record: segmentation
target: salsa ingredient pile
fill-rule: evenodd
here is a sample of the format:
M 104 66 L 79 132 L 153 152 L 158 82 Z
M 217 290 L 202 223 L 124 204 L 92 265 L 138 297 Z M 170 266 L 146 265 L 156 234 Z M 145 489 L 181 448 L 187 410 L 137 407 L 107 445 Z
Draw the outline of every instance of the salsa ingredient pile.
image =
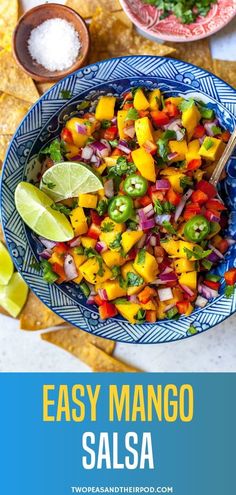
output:
M 146 3 L 154 6 L 158 8 L 161 12 L 160 19 L 164 19 L 173 13 L 183 24 L 190 24 L 195 22 L 199 16 L 205 17 L 209 12 L 211 8 L 212 4 L 216 3 L 217 0 L 171 0 L 167 1 L 159 0 L 142 0 Z
M 223 259 L 228 248 L 234 241 L 223 238 L 222 231 L 227 225 L 227 209 L 218 197 L 216 189 L 207 181 L 230 136 L 229 132 L 222 128 L 212 109 L 192 99 L 186 100 L 179 96 L 169 96 L 165 98 L 158 88 L 150 91 L 139 87 L 127 92 L 120 98 L 110 95 L 102 95 L 96 104 L 85 100 L 78 105 L 78 114 L 68 119 L 59 137 L 42 149 L 39 156 L 42 164 L 39 188 L 23 182 L 16 188 L 16 207 L 24 220 L 38 235 L 40 264 L 34 263 L 34 268 L 43 270 L 43 278 L 49 283 L 60 283 L 72 281 L 79 286 L 87 300 L 87 304 L 97 305 L 101 319 L 110 318 L 120 314 L 132 324 L 189 316 L 195 307 L 203 307 L 213 298 L 218 297 L 221 280 L 214 272 L 214 267 Z M 227 286 L 226 295 L 231 296 L 236 280 L 236 269 L 232 268 L 224 275 Z

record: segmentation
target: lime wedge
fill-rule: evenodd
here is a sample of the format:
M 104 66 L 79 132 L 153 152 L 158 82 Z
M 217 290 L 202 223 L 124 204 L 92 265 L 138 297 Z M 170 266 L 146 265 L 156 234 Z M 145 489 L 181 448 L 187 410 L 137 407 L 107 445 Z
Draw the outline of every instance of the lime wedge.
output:
M 36 233 L 50 240 L 61 242 L 68 241 L 74 237 L 74 233 L 71 224 L 65 215 L 51 208 L 54 204 L 53 200 L 46 195 L 46 194 L 30 183 L 22 182 L 18 184 L 18 185 L 15 191 L 15 203 L 18 212 L 26 224 Z
M 13 274 L 14 268 L 14 266 L 9 253 L 8 252 L 6 248 L 2 242 L 0 242 L 0 285 L 7 285 Z
M 19 273 L 15 272 L 12 276 L 8 285 L 0 285 L 0 305 L 13 317 L 17 317 L 24 305 L 26 301 L 28 293 L 28 286 L 24 281 Z
M 97 191 L 103 187 L 103 183 L 96 173 L 89 167 L 84 164 L 76 162 L 61 162 L 46 170 L 42 178 L 40 185 L 40 189 L 42 190 L 56 202 L 69 198 L 77 197 L 80 194 L 85 193 L 89 193 Z

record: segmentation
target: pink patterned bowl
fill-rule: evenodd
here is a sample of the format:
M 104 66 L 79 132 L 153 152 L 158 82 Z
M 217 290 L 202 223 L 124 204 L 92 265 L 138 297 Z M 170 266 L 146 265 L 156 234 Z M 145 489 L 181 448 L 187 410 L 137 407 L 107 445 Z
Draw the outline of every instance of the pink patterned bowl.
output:
M 220 0 L 215 4 L 213 4 L 211 9 L 206 17 L 199 17 L 196 23 L 188 24 L 183 24 L 173 15 L 170 16 L 160 21 L 160 10 L 153 6 L 142 2 L 142 0 L 120 0 L 121 5 L 126 13 L 135 25 L 148 34 L 160 39 L 176 42 L 184 42 L 198 40 L 213 34 L 224 27 L 236 14 L 236 0 Z

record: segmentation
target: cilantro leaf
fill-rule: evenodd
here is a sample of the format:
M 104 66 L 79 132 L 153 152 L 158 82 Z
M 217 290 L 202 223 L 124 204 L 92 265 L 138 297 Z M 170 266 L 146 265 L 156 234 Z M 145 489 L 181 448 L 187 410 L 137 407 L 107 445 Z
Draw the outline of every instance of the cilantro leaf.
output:
M 213 126 L 212 127 L 212 131 L 214 134 L 215 135 L 221 134 L 222 132 L 221 128 L 215 125 Z
M 194 257 L 198 260 L 204 259 L 212 253 L 212 250 L 210 249 L 205 251 L 200 248 L 199 246 L 196 246 L 192 249 L 194 250 L 191 250 L 185 247 L 184 250 L 186 253 L 188 261 L 189 260 L 193 257 Z
M 139 117 L 138 111 L 134 108 L 130 108 L 127 113 L 126 119 L 124 120 L 137 120 Z
M 77 110 L 83 110 L 89 107 L 90 106 L 90 102 L 88 101 L 85 101 L 81 102 L 81 103 L 77 105 Z
M 109 144 L 112 146 L 110 147 L 116 148 L 118 144 L 118 140 L 116 139 L 109 141 Z
M 212 139 L 211 138 L 207 138 L 206 140 L 205 138 L 203 145 L 206 150 L 209 150 L 213 145 L 214 144 Z
M 146 253 L 145 249 L 141 249 L 138 253 L 137 262 L 137 264 L 144 264 L 145 262 Z
M 118 176 L 120 177 L 124 175 L 129 175 L 137 170 L 135 165 L 132 163 L 127 161 L 127 158 L 125 157 L 120 156 L 117 160 L 116 165 L 112 167 L 110 167 L 109 171 L 108 178 L 113 178 Z
M 187 110 L 192 107 L 195 103 L 194 99 L 192 98 L 188 99 L 190 100 L 184 100 L 180 103 L 179 107 L 182 112 L 186 111 Z
M 224 294 L 226 297 L 227 298 L 231 298 L 229 297 L 233 296 L 234 292 L 236 288 L 236 284 L 232 285 L 226 285 L 225 289 L 224 290 Z
M 49 189 L 54 189 L 56 186 L 57 185 L 52 182 L 46 182 L 44 178 L 42 176 L 42 183 Z
M 167 161 L 169 152 L 170 152 L 168 144 L 168 141 L 171 139 L 176 139 L 176 132 L 171 130 L 167 130 L 162 134 L 161 138 L 159 138 L 157 142 L 159 154 L 163 161 Z
M 112 121 L 108 120 L 105 119 L 101 121 L 101 128 L 104 129 L 109 129 L 107 128 L 111 127 L 111 122 Z
M 65 151 L 65 147 L 63 142 L 58 139 L 55 139 L 55 140 L 51 142 L 49 146 L 40 151 L 40 154 L 46 154 L 50 155 L 50 158 L 55 162 L 59 162 L 63 160 L 63 154 Z
M 102 259 L 101 255 L 100 255 L 92 248 L 85 248 L 84 251 L 85 256 L 88 258 L 96 258 L 97 261 L 99 266 L 99 270 L 98 270 L 97 274 L 102 277 L 104 273 L 103 259 Z
M 130 287 L 139 286 L 143 284 L 144 283 L 144 279 L 140 276 L 139 275 L 132 272 L 128 272 L 127 275 L 127 286 Z
M 181 188 L 186 189 L 186 187 L 190 187 L 193 186 L 193 181 L 190 177 L 186 176 L 185 176 L 181 178 L 180 179 L 180 187 L 183 187 Z
M 146 312 L 144 309 L 139 309 L 137 313 L 134 318 L 140 323 L 144 323 L 145 322 Z
M 101 226 L 101 231 L 104 232 L 112 232 L 114 230 L 114 226 L 113 222 L 109 221 L 108 221 Z
M 72 96 L 72 94 L 70 90 L 61 90 L 60 94 L 61 98 L 66 99 L 70 99 Z
M 109 245 L 110 248 L 115 250 L 116 249 L 120 249 L 121 247 L 121 233 L 118 233 L 115 237 L 115 238 Z
M 103 216 L 107 211 L 108 207 L 108 201 L 106 200 L 99 200 L 97 207 L 97 209 L 96 209 L 99 215 L 99 216 Z
M 70 215 L 71 211 L 71 209 L 62 204 L 58 203 L 56 203 L 52 205 L 51 208 L 62 213 L 66 215 Z
M 171 223 L 167 221 L 163 221 L 162 226 L 166 229 L 168 233 L 175 235 L 177 234 L 176 230 L 174 228 L 171 224 Z

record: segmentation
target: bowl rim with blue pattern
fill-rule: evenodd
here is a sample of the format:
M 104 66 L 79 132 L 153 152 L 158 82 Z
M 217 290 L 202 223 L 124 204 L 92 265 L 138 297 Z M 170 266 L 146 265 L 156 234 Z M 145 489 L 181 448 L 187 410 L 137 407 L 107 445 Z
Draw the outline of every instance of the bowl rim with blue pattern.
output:
M 37 172 L 37 154 L 40 148 L 59 133 L 66 116 L 75 110 L 78 103 L 86 99 L 96 102 L 98 97 L 103 94 L 120 95 L 129 88 L 142 85 L 151 89 L 158 86 L 166 95 L 181 94 L 186 98 L 193 97 L 206 103 L 215 110 L 221 123 L 232 132 L 236 122 L 236 91 L 224 81 L 207 71 L 188 63 L 166 57 L 144 56 L 138 55 L 110 59 L 92 64 L 69 75 L 51 88 L 34 104 L 17 129 L 9 147 L 2 171 L 1 190 L 1 211 L 4 234 L 14 264 L 29 286 L 43 303 L 69 323 L 98 336 L 128 343 L 161 343 L 180 340 L 205 331 L 226 319 L 236 311 L 236 294 L 228 300 L 223 293 L 223 282 L 220 295 L 204 308 L 195 310 L 189 317 L 181 317 L 178 321 L 165 319 L 156 322 L 132 325 L 120 316 L 105 320 L 100 320 L 96 306 L 88 306 L 79 288 L 73 283 L 65 283 L 59 286 L 55 284 L 48 285 L 32 264 L 33 259 L 37 256 L 38 241 L 34 234 L 27 228 L 16 210 L 14 202 L 14 192 L 18 183 L 23 180 L 33 181 Z M 226 198 L 230 211 L 229 235 L 236 239 L 236 196 L 234 192 L 236 185 L 236 155 L 228 163 L 228 174 L 220 191 Z M 230 266 L 236 266 L 236 245 L 232 245 L 224 261 L 217 269 L 221 276 Z M 69 101 L 62 98 L 61 90 L 68 90 L 73 95 Z

